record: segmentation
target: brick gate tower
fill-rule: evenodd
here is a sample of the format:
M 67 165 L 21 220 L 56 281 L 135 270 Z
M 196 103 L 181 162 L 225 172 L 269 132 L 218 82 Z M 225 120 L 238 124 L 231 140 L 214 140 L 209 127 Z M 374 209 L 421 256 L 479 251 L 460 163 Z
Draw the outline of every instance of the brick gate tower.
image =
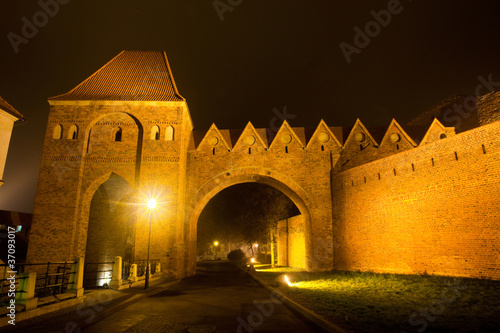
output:
M 49 99 L 50 109 L 34 212 L 34 220 L 27 261 L 71 260 L 85 255 L 87 262 L 113 261 L 114 256 L 122 256 L 126 261 L 146 259 L 149 213 L 143 203 L 150 197 L 154 197 L 161 203 L 152 216 L 151 258 L 162 260 L 162 270 L 170 270 L 181 276 L 184 264 L 179 253 L 183 253 L 183 212 L 186 162 L 188 139 L 192 129 L 192 123 L 185 99 L 178 93 L 165 52 L 123 51 L 95 73 L 69 92 Z

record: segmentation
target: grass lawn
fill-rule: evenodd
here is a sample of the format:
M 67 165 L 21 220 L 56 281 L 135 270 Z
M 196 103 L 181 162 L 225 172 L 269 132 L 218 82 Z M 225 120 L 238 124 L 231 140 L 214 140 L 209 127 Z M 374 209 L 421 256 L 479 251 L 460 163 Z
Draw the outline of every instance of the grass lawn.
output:
M 451 332 L 500 332 L 500 281 L 421 275 L 401 275 L 335 271 L 318 273 L 309 273 L 301 270 L 284 267 L 272 269 L 267 266 L 256 266 L 256 275 L 270 285 L 275 285 L 277 281 L 283 281 L 282 275 L 286 273 L 293 285 L 289 287 L 280 282 L 280 288 L 289 298 L 323 316 L 328 320 L 349 332 Z

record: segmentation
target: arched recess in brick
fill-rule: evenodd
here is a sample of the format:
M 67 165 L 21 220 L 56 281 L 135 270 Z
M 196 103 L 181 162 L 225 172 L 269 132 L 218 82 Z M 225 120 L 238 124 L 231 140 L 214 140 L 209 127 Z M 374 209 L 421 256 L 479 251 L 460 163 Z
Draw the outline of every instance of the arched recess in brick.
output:
M 74 140 L 78 139 L 78 126 L 74 124 L 69 127 L 69 129 L 67 139 Z
M 151 140 L 156 141 L 160 139 L 160 130 L 159 126 L 156 125 L 151 128 L 150 139 Z
M 85 168 L 84 173 L 84 177 L 90 173 L 95 173 L 96 170 L 103 171 L 100 167 L 105 166 L 104 171 L 114 171 L 108 167 L 110 163 L 126 163 L 126 168 L 133 166 L 136 179 L 134 183 L 138 181 L 142 156 L 142 149 L 144 138 L 144 129 L 140 121 L 134 115 L 124 112 L 112 112 L 100 116 L 93 120 L 86 129 L 86 137 L 84 145 L 85 153 L 84 160 L 88 162 L 97 163 L 102 165 L 92 164 Z M 115 141 L 110 139 L 117 128 L 121 129 L 122 133 L 119 144 Z
M 93 194 L 90 199 L 90 203 L 86 205 L 87 227 L 82 226 L 84 233 L 80 236 L 86 241 L 85 252 L 85 283 L 89 288 L 95 285 L 101 286 L 105 283 L 109 283 L 109 276 L 104 271 L 110 269 L 111 264 L 101 264 L 105 262 L 113 262 L 116 256 L 122 256 L 124 263 L 133 261 L 135 221 L 134 189 L 126 179 L 112 172 L 105 181 L 94 190 L 96 184 L 92 185 Z
M 86 245 L 90 208 L 92 199 L 98 188 L 110 178 L 112 174 L 117 175 L 128 182 L 129 186 L 133 187 L 135 183 L 134 167 L 133 166 L 128 169 L 124 168 L 108 168 L 108 170 L 96 170 L 92 173 L 88 172 L 87 173 L 82 181 L 80 199 L 78 203 L 78 216 L 76 224 L 73 229 L 72 238 L 72 242 L 73 246 L 70 252 L 71 253 L 70 257 L 77 257 L 84 256 L 86 249 Z
M 192 205 L 187 205 L 188 211 L 187 218 L 189 222 L 188 228 L 185 232 L 185 243 L 187 247 L 186 251 L 188 256 L 185 267 L 187 275 L 192 275 L 195 273 L 196 257 L 196 248 L 197 228 L 198 218 L 208 202 L 217 194 L 228 187 L 239 184 L 251 182 L 264 184 L 275 188 L 283 193 L 292 200 L 304 218 L 305 230 L 306 270 L 315 270 L 315 265 L 311 247 L 311 220 L 310 207 L 312 207 L 312 203 L 308 195 L 301 186 L 296 183 L 291 179 L 271 170 L 260 168 L 240 168 L 221 173 L 205 183 L 202 187 L 195 191 L 196 195 L 192 198 Z M 188 209 L 192 206 L 192 210 Z
M 172 126 L 168 126 L 166 129 L 165 140 L 170 141 L 174 140 L 174 128 Z
M 136 157 L 140 153 L 142 145 L 143 128 L 140 122 L 131 114 L 123 112 L 115 112 L 102 115 L 92 121 L 87 130 L 86 137 L 86 151 L 87 155 L 91 155 L 94 159 L 99 159 L 105 157 L 111 157 L 115 155 L 123 157 Z M 120 140 L 116 140 L 117 130 L 121 133 L 119 137 Z M 119 146 L 115 145 L 117 141 L 121 142 Z
M 58 124 L 54 127 L 53 132 L 53 139 L 57 139 L 56 140 L 62 139 L 62 126 L 59 124 Z

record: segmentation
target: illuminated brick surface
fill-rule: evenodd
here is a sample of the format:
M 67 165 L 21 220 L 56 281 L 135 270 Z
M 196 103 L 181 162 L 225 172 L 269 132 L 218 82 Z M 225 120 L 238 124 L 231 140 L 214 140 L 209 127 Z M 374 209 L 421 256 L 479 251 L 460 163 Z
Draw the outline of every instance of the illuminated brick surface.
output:
M 118 255 L 129 261 L 146 258 L 149 216 L 144 206 L 144 193 L 153 189 L 160 194 L 160 207 L 152 219 L 151 258 L 160 259 L 165 272 L 180 277 L 195 274 L 197 224 L 199 215 L 210 199 L 227 187 L 246 182 L 257 182 L 273 186 L 290 197 L 301 213 L 300 217 L 288 220 L 294 232 L 289 233 L 289 264 L 311 270 L 343 269 L 403 273 L 425 272 L 448 275 L 500 278 L 498 261 L 500 212 L 499 121 L 460 133 L 435 121 L 418 137 L 411 137 L 395 120 L 383 131 L 369 130 L 358 120 L 352 129 L 329 127 L 322 120 L 316 129 L 293 128 L 285 121 L 272 140 L 266 129 L 257 129 L 250 123 L 242 130 L 220 130 L 214 125 L 206 131 L 194 131 L 186 102 L 177 94 L 168 63 L 160 56 L 137 53 L 129 59 L 148 59 L 148 66 L 165 68 L 155 80 L 164 80 L 165 98 L 151 99 L 160 91 L 151 86 L 155 95 L 145 94 L 129 97 L 134 91 L 132 78 L 116 78 L 120 82 L 127 82 L 125 97 L 110 99 L 109 94 L 119 94 L 121 85 L 113 83 L 104 96 L 88 97 L 89 92 L 102 91 L 88 82 L 72 92 L 50 100 L 50 109 L 31 233 L 28 260 L 34 262 L 72 259 L 79 256 L 87 256 L 88 261 L 109 261 Z M 121 74 L 129 53 L 107 74 L 106 66 L 97 73 L 110 81 Z M 78 126 L 77 138 L 67 138 L 72 125 Z M 54 138 L 54 127 L 62 125 L 62 139 Z M 167 136 L 169 126 L 173 132 L 173 140 Z M 142 64 L 135 71 L 149 71 Z M 153 134 L 157 125 L 160 135 Z

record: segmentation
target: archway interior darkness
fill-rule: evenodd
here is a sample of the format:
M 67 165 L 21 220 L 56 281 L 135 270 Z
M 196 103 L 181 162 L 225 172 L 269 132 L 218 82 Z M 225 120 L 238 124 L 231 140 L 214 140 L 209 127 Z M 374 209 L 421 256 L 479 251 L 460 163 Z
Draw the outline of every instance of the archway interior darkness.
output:
M 124 263 L 131 262 L 133 254 L 135 221 L 134 216 L 134 205 L 128 204 L 132 201 L 133 189 L 127 181 L 116 174 L 112 173 L 107 181 L 102 184 L 96 191 L 91 201 L 85 258 L 85 282 L 86 287 L 101 286 L 110 281 L 110 273 L 105 271 L 110 269 L 111 265 L 101 263 L 108 262 L 113 262 L 116 256 L 122 256 Z
M 240 248 L 249 256 L 255 257 L 261 262 L 270 262 L 270 250 L 271 228 L 276 241 L 277 231 L 277 222 L 300 214 L 299 208 L 282 192 L 268 185 L 257 183 L 243 183 L 226 188 L 213 197 L 204 208 L 198 220 L 197 231 L 197 251 L 198 259 L 212 259 L 217 251 L 217 258 L 226 258 L 230 251 Z M 220 245 L 214 246 L 215 240 Z

